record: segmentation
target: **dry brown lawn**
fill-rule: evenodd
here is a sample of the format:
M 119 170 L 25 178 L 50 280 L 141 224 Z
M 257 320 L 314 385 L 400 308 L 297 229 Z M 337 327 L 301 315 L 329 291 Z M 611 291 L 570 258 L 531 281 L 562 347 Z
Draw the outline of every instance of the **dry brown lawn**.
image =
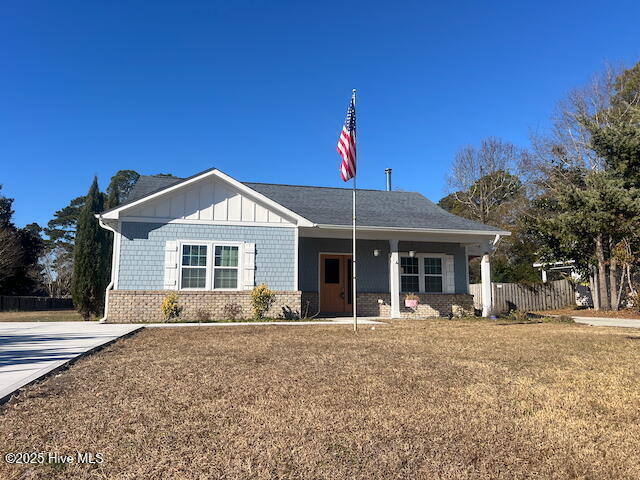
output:
M 148 329 L 77 362 L 68 370 L 37 385 L 10 401 L 0 415 L 0 452 L 48 451 L 67 454 L 78 451 L 101 452 L 106 460 L 100 465 L 54 465 L 12 466 L 0 461 L 0 478 L 193 479 L 405 479 L 556 478 L 601 479 L 640 478 L 640 331 L 559 324 L 503 325 L 481 321 L 430 320 L 363 329 L 356 336 L 345 326 L 245 327 L 216 327 Z
M 39 322 L 62 321 L 82 321 L 82 318 L 80 314 L 74 310 L 54 310 L 50 311 L 16 311 L 0 312 L 0 322 Z

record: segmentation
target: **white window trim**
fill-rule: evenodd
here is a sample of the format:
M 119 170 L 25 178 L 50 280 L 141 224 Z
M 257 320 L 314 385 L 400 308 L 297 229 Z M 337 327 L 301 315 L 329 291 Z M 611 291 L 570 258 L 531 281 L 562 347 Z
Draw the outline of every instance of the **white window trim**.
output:
M 210 246 L 209 242 L 195 241 L 192 242 L 188 241 L 178 242 L 178 263 L 178 278 L 177 278 L 179 290 L 190 291 L 204 291 L 209 289 L 209 275 L 210 253 Z M 183 250 L 183 245 L 196 246 L 203 246 L 207 247 L 207 253 L 206 264 L 204 267 L 200 266 L 185 266 L 182 264 Z M 205 268 L 206 273 L 205 280 L 205 288 L 182 288 L 182 273 L 184 268 L 188 269 Z
M 241 269 L 244 264 L 244 258 L 243 245 L 242 243 L 222 242 L 213 242 L 211 250 L 211 271 L 210 276 L 211 286 L 211 290 L 222 291 L 233 291 L 242 290 L 241 282 L 242 278 L 241 273 Z M 215 248 L 218 246 L 234 246 L 238 247 L 238 259 L 236 267 L 226 266 L 215 266 Z M 216 269 L 236 269 L 236 288 L 214 288 L 214 278 Z
M 411 258 L 408 253 L 400 254 L 398 262 L 399 262 L 400 280 L 399 285 L 400 283 L 400 289 L 401 293 L 419 293 L 422 289 L 420 282 L 420 260 L 417 254 L 412 258 L 416 258 L 418 266 L 418 272 L 414 273 L 406 274 L 402 273 L 402 258 Z M 418 277 L 418 292 L 409 292 L 402 290 L 402 277 Z
M 238 291 L 243 290 L 241 270 L 241 266 L 244 265 L 244 242 L 214 241 L 190 240 L 178 240 L 178 262 L 177 283 L 179 291 Z M 206 275 L 206 279 L 205 288 L 182 288 L 182 268 L 203 268 L 201 267 L 192 267 L 188 266 L 184 267 L 182 264 L 182 253 L 184 245 L 207 246 Z M 233 246 L 238 247 L 238 263 L 237 267 L 216 267 L 213 265 L 215 260 L 215 246 Z M 237 288 L 213 288 L 214 282 L 214 272 L 215 268 L 236 269 L 237 273 Z
M 445 292 L 446 278 L 445 259 L 447 255 L 438 253 L 416 253 L 414 258 L 418 258 L 418 268 L 419 288 L 418 292 L 407 292 L 402 289 L 402 276 L 406 275 L 399 272 L 400 280 L 400 293 L 406 294 L 410 293 L 433 294 L 441 294 Z M 424 258 L 438 258 L 441 260 L 442 272 L 440 275 L 434 274 L 426 274 L 424 267 Z M 439 292 L 425 292 L 425 276 L 442 277 L 442 290 Z M 408 252 L 399 252 L 399 263 L 401 262 L 401 258 L 410 256 Z M 416 276 L 416 274 L 405 274 L 408 276 Z

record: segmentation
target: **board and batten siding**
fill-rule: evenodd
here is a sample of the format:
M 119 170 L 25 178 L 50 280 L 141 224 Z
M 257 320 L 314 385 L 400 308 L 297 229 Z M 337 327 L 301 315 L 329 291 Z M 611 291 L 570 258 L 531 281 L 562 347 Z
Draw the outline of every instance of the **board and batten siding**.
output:
M 165 256 L 165 246 L 167 241 L 182 240 L 244 242 L 255 243 L 255 284 L 266 283 L 272 290 L 291 291 L 295 289 L 294 271 L 295 267 L 296 239 L 295 228 L 284 227 L 190 224 L 182 223 L 122 222 L 122 235 L 120 247 L 118 290 L 164 290 Z
M 217 178 L 206 178 L 189 186 L 148 201 L 127 211 L 126 217 L 196 220 L 283 224 L 291 223 L 271 209 L 257 201 L 239 192 L 225 182 Z

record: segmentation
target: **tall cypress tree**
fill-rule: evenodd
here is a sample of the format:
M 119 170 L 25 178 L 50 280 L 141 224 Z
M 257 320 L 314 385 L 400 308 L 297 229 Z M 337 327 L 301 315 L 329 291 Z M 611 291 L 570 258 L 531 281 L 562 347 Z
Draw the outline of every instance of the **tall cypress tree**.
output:
M 106 231 L 100 227 L 95 215 L 103 211 L 104 195 L 99 191 L 97 178 L 95 176 L 79 216 L 76 233 L 74 251 L 74 264 L 72 288 L 72 296 L 74 304 L 85 320 L 92 315 L 97 316 L 102 312 L 108 272 L 108 243 Z

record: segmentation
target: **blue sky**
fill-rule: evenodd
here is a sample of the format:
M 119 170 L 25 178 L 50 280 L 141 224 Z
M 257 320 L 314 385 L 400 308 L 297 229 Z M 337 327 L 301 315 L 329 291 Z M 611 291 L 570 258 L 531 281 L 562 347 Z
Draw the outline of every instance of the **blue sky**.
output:
M 384 189 L 384 167 L 394 168 L 394 187 L 420 191 L 435 202 L 447 192 L 444 179 L 454 154 L 462 146 L 493 135 L 526 147 L 530 131 L 544 129 L 555 104 L 570 89 L 584 83 L 607 62 L 631 65 L 640 59 L 639 1 L 612 2 L 568 1 L 367 2 L 191 1 L 14 1 L 1 2 L 0 9 L 0 178 L 4 194 L 15 198 L 16 223 L 20 225 L 36 221 L 43 225 L 72 198 L 85 193 L 95 173 L 103 189 L 117 169 L 133 169 L 145 174 L 166 172 L 183 177 L 214 166 L 240 180 L 342 187 L 335 147 L 352 87 L 358 89 L 359 187 Z

